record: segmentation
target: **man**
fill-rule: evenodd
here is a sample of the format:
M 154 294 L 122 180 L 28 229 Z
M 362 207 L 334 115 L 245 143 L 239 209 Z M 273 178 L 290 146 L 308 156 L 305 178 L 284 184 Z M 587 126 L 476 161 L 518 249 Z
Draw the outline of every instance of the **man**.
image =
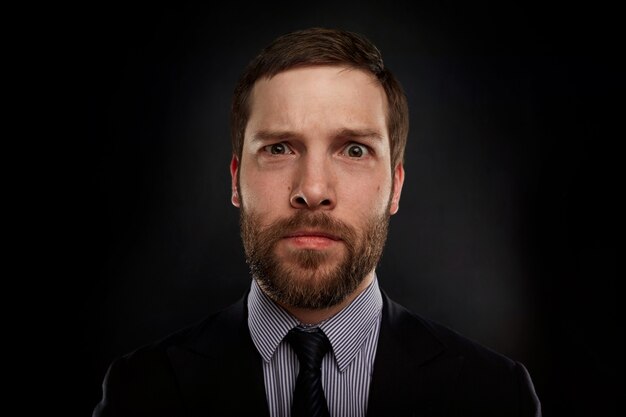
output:
M 102 401 L 95 407 L 94 416 L 515 416 L 540 416 L 540 406 L 529 375 L 523 365 L 479 345 L 442 326 L 415 315 L 389 299 L 379 287 L 375 269 L 384 247 L 390 215 L 397 213 L 404 179 L 403 156 L 408 130 L 408 109 L 405 95 L 391 72 L 385 67 L 378 49 L 362 36 L 344 31 L 315 28 L 286 34 L 268 45 L 249 65 L 236 88 L 232 108 L 232 204 L 240 209 L 242 241 L 252 277 L 250 289 L 238 302 L 192 326 L 114 361 L 105 376 Z

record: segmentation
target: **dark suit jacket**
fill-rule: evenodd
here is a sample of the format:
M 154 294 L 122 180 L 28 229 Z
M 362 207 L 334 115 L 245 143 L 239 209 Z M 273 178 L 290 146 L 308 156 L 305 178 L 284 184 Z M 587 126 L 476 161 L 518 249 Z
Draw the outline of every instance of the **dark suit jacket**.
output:
M 93 417 L 126 416 L 198 417 L 203 416 L 269 416 L 263 380 L 262 361 L 251 339 L 247 325 L 247 305 L 245 296 L 234 305 L 158 342 L 141 348 L 114 361 L 109 368 L 103 384 L 103 398 L 94 410 Z M 441 325 L 415 315 L 393 301 L 383 292 L 383 314 L 368 404 L 367 417 L 386 416 L 481 416 L 541 416 L 540 405 L 529 375 L 524 366 L 482 346 Z

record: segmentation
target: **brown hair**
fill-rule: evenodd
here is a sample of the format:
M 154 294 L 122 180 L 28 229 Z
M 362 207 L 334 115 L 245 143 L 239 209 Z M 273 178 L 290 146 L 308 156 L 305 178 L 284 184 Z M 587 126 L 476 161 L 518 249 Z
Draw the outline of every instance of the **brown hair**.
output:
M 270 78 L 283 71 L 300 66 L 327 65 L 342 65 L 367 71 L 373 74 L 380 83 L 386 93 L 388 104 L 387 126 L 390 143 L 392 169 L 403 160 L 409 125 L 408 106 L 405 94 L 401 86 L 389 69 L 384 66 L 381 53 L 376 46 L 363 36 L 349 31 L 321 28 L 310 28 L 289 33 L 278 37 L 261 51 L 247 66 L 234 91 L 231 114 L 231 135 L 234 154 L 241 159 L 245 130 L 249 117 L 249 101 L 250 93 L 256 81 L 263 77 Z

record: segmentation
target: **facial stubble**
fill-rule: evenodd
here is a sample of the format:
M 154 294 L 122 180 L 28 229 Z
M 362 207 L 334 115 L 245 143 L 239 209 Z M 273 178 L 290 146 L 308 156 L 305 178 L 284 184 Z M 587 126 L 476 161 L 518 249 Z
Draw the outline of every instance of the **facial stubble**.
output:
M 360 234 L 354 228 L 324 212 L 316 212 L 301 210 L 291 217 L 277 220 L 264 228 L 257 214 L 247 211 L 242 205 L 240 215 L 241 233 L 248 265 L 252 275 L 264 292 L 277 303 L 297 308 L 312 309 L 323 309 L 339 304 L 355 291 L 380 260 L 386 240 L 390 216 L 388 208 L 384 213 L 367 219 Z M 275 246 L 287 235 L 296 231 L 306 229 L 323 231 L 339 238 L 344 247 L 343 254 L 338 262 L 332 259 L 332 255 L 322 250 L 308 249 L 297 249 L 290 252 L 288 259 L 280 259 Z

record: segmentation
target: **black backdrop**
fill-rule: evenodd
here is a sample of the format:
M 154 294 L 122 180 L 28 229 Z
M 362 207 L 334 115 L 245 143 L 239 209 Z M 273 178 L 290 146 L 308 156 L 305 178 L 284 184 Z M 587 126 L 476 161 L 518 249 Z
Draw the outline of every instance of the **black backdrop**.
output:
M 448 2 L 352 4 L 317 2 L 230 4 L 175 3 L 167 7 L 142 7 L 108 2 L 82 10 L 74 32 L 72 78 L 84 98 L 77 103 L 85 113 L 74 177 L 79 207 L 71 213 L 80 233 L 72 252 L 76 274 L 72 281 L 79 303 L 73 310 L 80 339 L 74 360 L 79 371 L 76 400 L 81 413 L 88 415 L 100 396 L 100 385 L 108 363 L 115 357 L 162 336 L 236 300 L 250 284 L 238 234 L 238 210 L 230 205 L 228 116 L 231 93 L 239 73 L 255 52 L 278 34 L 310 26 L 340 27 L 363 33 L 375 42 L 409 94 L 411 127 L 406 157 L 406 179 L 399 213 L 392 218 L 388 242 L 378 272 L 381 286 L 394 298 L 416 312 L 443 323 L 527 365 L 547 416 L 614 416 L 624 391 L 624 335 L 617 283 L 617 234 L 619 189 L 617 143 L 624 139 L 616 121 L 623 118 L 623 105 L 615 98 L 624 85 L 618 68 L 615 12 L 596 5 L 595 9 L 574 8 L 573 4 L 489 3 L 455 6 Z

